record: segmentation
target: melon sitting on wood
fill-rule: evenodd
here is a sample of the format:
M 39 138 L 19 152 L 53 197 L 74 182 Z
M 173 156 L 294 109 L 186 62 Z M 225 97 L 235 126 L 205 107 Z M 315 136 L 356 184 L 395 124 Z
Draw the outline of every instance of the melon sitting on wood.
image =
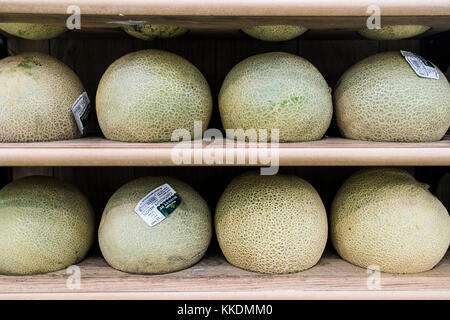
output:
M 365 37 L 369 39 L 378 40 L 396 40 L 410 38 L 421 34 L 425 32 L 430 29 L 428 26 L 418 25 L 387 25 L 377 29 L 367 29 L 369 28 L 359 30 L 358 33 Z
M 0 61 L 0 142 L 30 142 L 64 140 L 78 138 L 82 136 L 76 123 L 75 117 L 72 111 L 72 106 L 78 98 L 85 90 L 77 75 L 67 66 L 54 58 L 42 53 L 25 53 L 5 58 Z
M 95 229 L 94 213 L 90 204 L 85 196 L 74 187 L 52 177 L 36 176 L 31 176 L 14 181 L 3 188 L 0 193 L 0 273 L 10 275 L 23 275 L 43 273 L 59 270 L 81 261 L 86 255 L 94 239 Z
M 426 271 L 434 267 L 443 258 L 450 244 L 450 218 L 448 212 L 439 200 L 428 191 L 428 186 L 415 180 L 407 171 L 395 168 L 375 168 L 360 171 L 351 176 L 339 190 L 332 204 L 330 220 L 331 239 L 335 248 L 342 258 L 356 265 L 366 268 L 378 268 L 382 271 L 393 273 L 412 273 Z
M 22 38 L 30 40 L 42 40 L 51 39 L 57 37 L 67 31 L 66 27 L 61 26 L 40 24 L 24 23 L 0 23 L 0 29 L 12 35 Z
M 235 178 L 225 190 L 217 205 L 215 216 L 215 228 L 220 247 L 227 260 L 232 264 L 242 269 L 264 273 L 292 273 L 310 268 L 318 262 L 324 250 L 327 240 L 328 227 L 326 211 L 318 193 L 309 183 L 298 177 L 289 175 L 261 176 L 254 172 L 249 172 Z
M 183 27 L 158 24 L 139 24 L 137 25 L 126 25 L 122 27 L 125 32 L 134 37 L 138 38 L 142 40 L 152 40 L 156 38 L 166 39 L 167 38 L 172 38 L 180 36 L 186 33 L 189 30 Z
M 198 262 L 202 258 L 208 247 L 212 236 L 212 224 L 210 211 L 205 201 L 192 187 L 174 178 L 162 177 L 145 177 L 137 179 L 126 184 L 116 191 L 108 202 L 102 217 L 99 230 L 99 241 L 101 250 L 106 261 L 113 267 L 124 272 L 146 274 L 158 274 L 172 272 L 187 268 Z M 145 196 L 156 188 L 167 183 L 178 193 L 182 200 L 178 207 L 163 220 L 154 226 L 148 225 L 135 211 L 135 207 Z
M 234 129 L 255 130 L 258 134 L 260 129 L 267 130 L 269 141 L 273 134 L 272 129 L 279 130 L 279 142 L 295 142 L 316 140 L 321 139 L 330 125 L 333 109 L 332 104 L 331 91 L 322 75 L 310 62 L 298 56 L 282 52 L 273 52 L 253 56 L 246 59 L 235 66 L 226 77 L 219 94 L 219 107 L 223 125 L 225 129 Z
M 164 142 L 171 141 L 173 132 L 178 129 L 185 129 L 194 139 L 194 121 L 201 121 L 202 129 L 206 131 L 212 112 L 212 98 L 209 86 L 205 78 L 197 68 L 185 59 L 175 54 L 159 50 L 144 50 L 128 54 L 117 60 L 107 69 L 100 82 L 97 93 L 96 104 L 98 120 L 102 131 L 107 139 L 128 142 Z
M 299 36 L 308 30 L 307 28 L 301 26 L 289 25 L 268 25 L 264 26 L 255 26 L 243 28 L 242 31 L 252 37 L 260 40 L 267 41 L 275 42 L 282 41 L 287 41 L 295 38 Z
M 405 59 L 400 52 L 386 52 L 371 56 L 359 62 L 346 71 L 339 81 L 334 92 L 335 112 L 338 126 L 343 136 L 351 139 L 360 140 L 399 142 L 428 142 L 440 140 L 446 132 L 450 124 L 450 85 L 444 74 L 434 65 L 439 75 L 439 79 L 423 78 L 416 73 Z

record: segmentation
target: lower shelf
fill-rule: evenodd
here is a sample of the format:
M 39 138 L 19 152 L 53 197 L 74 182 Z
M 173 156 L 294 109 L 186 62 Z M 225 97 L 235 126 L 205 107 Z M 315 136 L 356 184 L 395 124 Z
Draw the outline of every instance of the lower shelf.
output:
M 164 275 L 136 275 L 124 273 L 113 269 L 100 257 L 89 257 L 80 264 L 80 288 L 74 288 L 70 278 L 73 273 L 64 270 L 43 275 L 21 277 L 15 276 L 0 276 L 0 299 L 178 299 L 347 299 L 450 299 L 450 250 L 440 264 L 428 272 L 406 275 L 380 274 L 380 289 L 368 289 L 367 283 L 370 276 L 365 269 L 354 266 L 341 259 L 334 253 L 326 252 L 318 264 L 309 270 L 293 274 L 281 275 L 266 275 L 244 271 L 228 264 L 222 255 L 212 254 L 204 258 L 200 263 L 186 270 Z M 68 288 L 67 282 L 71 284 L 72 289 Z

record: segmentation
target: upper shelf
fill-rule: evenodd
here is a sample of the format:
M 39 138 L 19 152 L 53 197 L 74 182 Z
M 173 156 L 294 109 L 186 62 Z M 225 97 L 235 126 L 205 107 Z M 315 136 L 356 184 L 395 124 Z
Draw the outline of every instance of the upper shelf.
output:
M 125 1 L 117 0 L 33 0 L 0 0 L 0 21 L 33 22 L 64 24 L 68 16 L 67 11 L 69 7 L 75 3 L 81 10 L 82 26 L 91 27 L 117 27 L 119 22 L 139 21 L 151 23 L 167 23 L 184 26 L 193 29 L 238 29 L 245 25 L 272 24 L 300 24 L 312 29 L 347 28 L 360 28 L 366 25 L 368 7 L 374 4 L 373 0 L 342 0 L 338 1 L 332 0 L 185 0 L 131 0 Z M 450 27 L 450 2 L 446 0 L 378 0 L 376 4 L 381 8 L 382 24 L 423 24 L 436 28 L 444 29 Z
M 280 143 L 279 148 L 273 149 L 266 145 L 248 144 L 236 144 L 231 148 L 226 144 L 192 143 L 188 142 L 181 145 L 174 143 L 127 143 L 111 141 L 101 138 L 88 138 L 66 141 L 35 143 L 6 143 L 0 144 L 0 166 L 176 166 L 180 165 L 191 166 L 260 166 L 269 163 L 277 165 L 276 160 L 282 166 L 336 166 L 407 165 L 437 165 L 450 166 L 450 136 L 446 136 L 442 141 L 430 143 L 383 143 L 348 140 L 343 138 L 328 137 L 319 141 L 300 143 Z M 181 163 L 181 157 L 188 161 Z M 235 159 L 228 163 L 225 159 Z M 222 163 L 218 163 L 217 159 L 222 159 Z

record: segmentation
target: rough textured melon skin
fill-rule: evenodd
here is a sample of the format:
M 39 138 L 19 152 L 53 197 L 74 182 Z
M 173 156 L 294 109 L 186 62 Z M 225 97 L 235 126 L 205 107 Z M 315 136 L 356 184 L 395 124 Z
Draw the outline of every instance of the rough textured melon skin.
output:
M 307 60 L 292 54 L 280 52 L 274 52 L 252 56 L 239 63 L 230 71 L 226 77 L 219 94 L 219 107 L 222 120 L 225 129 L 267 129 L 278 128 L 280 142 L 287 142 L 317 140 L 322 138 L 330 124 L 333 110 L 330 90 L 325 80 L 318 70 Z
M 106 261 L 114 268 L 125 272 L 145 274 L 159 274 L 177 271 L 190 267 L 201 259 L 208 247 L 212 236 L 212 220 L 209 208 L 204 200 L 196 191 L 186 184 L 174 178 L 162 177 L 143 177 L 135 180 L 121 187 L 110 199 L 104 211 L 99 228 L 99 241 L 101 250 Z M 134 210 L 139 201 L 151 191 L 165 183 L 169 184 L 182 198 L 181 205 L 164 220 L 151 228 Z
M 188 29 L 181 27 L 167 25 L 157 24 L 144 24 L 142 25 L 131 25 L 123 26 L 122 29 L 127 33 L 132 36 L 133 36 L 142 40 L 152 40 L 156 38 L 172 38 L 180 36 L 186 33 Z
M 285 25 L 271 25 L 267 26 L 255 26 L 241 29 L 243 32 L 254 38 L 265 41 L 270 41 L 274 42 L 283 41 L 287 41 L 295 38 L 299 36 L 308 30 L 308 29 L 301 26 Z
M 450 123 L 450 85 L 443 73 L 439 70 L 440 80 L 419 77 L 409 65 L 400 52 L 387 52 L 371 56 L 359 62 L 346 71 L 339 81 L 334 94 L 336 120 L 342 135 L 348 138 L 359 140 L 413 142 L 425 142 L 441 140 L 448 128 Z
M 100 126 L 107 139 L 132 142 L 161 142 L 170 141 L 173 131 L 177 129 L 186 129 L 194 136 L 194 120 L 202 121 L 204 131 L 209 123 L 212 110 L 212 98 L 209 86 L 206 80 L 197 68 L 185 59 L 175 54 L 159 50 L 143 50 L 126 55 L 116 61 L 107 69 L 100 82 L 97 93 L 96 102 L 97 114 Z
M 24 275 L 44 273 L 63 269 L 82 260 L 87 253 L 93 241 L 95 229 L 94 213 L 86 197 L 77 189 L 52 177 L 32 176 L 14 181 L 4 187 L 0 192 L 0 273 L 10 275 Z
M 0 60 L 0 142 L 27 142 L 61 140 L 79 138 L 81 134 L 77 126 L 71 109 L 73 104 L 84 90 L 83 86 L 76 74 L 63 63 L 47 55 L 39 53 L 25 53 Z
M 53 38 L 57 37 L 68 30 L 64 27 L 52 25 L 39 24 L 23 23 L 0 23 L 0 29 L 12 35 L 22 38 L 32 40 L 44 40 Z
M 215 228 L 220 247 L 228 261 L 232 264 L 243 269 L 263 273 L 291 273 L 310 268 L 318 262 L 326 245 L 328 228 L 326 212 L 320 197 L 314 188 L 307 182 L 295 176 L 282 175 L 272 176 L 259 176 L 255 171 L 236 177 L 226 189 L 218 202 L 215 215 Z
M 421 34 L 425 32 L 431 28 L 427 26 L 417 25 L 388 25 L 378 29 L 363 29 L 358 31 L 359 34 L 369 39 L 378 40 L 396 40 L 410 38 Z
M 366 268 L 370 266 L 378 266 L 381 271 L 392 273 L 412 273 L 425 271 L 434 267 L 442 258 L 446 252 L 450 243 L 450 218 L 447 211 L 440 201 L 427 190 L 428 186 L 418 182 L 406 171 L 394 168 L 365 169 L 356 173 L 347 180 L 339 190 L 332 204 L 330 220 L 331 239 L 337 251 L 342 258 L 353 264 Z

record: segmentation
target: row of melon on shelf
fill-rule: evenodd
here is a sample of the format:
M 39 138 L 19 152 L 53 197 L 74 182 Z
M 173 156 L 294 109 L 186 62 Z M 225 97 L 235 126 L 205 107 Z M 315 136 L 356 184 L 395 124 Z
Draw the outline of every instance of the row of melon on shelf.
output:
M 344 137 L 357 140 L 411 142 L 428 142 L 441 140 L 450 126 L 450 84 L 444 75 L 436 66 L 409 51 L 380 53 L 366 58 L 349 68 L 342 76 L 333 92 L 320 72 L 307 60 L 291 53 L 273 52 L 251 56 L 234 66 L 225 78 L 218 96 L 218 106 L 227 137 L 242 140 L 260 141 L 301 142 L 321 139 L 329 127 L 334 112 L 339 129 Z M 144 50 L 126 54 L 109 66 L 101 78 L 96 95 L 96 114 L 101 129 L 105 137 L 112 140 L 130 142 L 165 142 L 196 138 L 207 129 L 213 109 L 213 98 L 207 80 L 193 64 L 176 54 L 160 50 Z M 92 107 L 82 83 L 71 69 L 54 58 L 42 53 L 24 53 L 0 59 L 0 142 L 25 142 L 62 140 L 78 138 L 83 135 Z
M 235 178 L 225 189 L 216 206 L 214 220 L 208 206 L 200 194 L 187 184 L 175 178 L 150 176 L 136 179 L 120 187 L 109 200 L 104 210 L 98 231 L 98 240 L 103 257 L 114 268 L 128 273 L 159 274 L 178 271 L 194 265 L 204 256 L 215 230 L 219 245 L 226 259 L 233 265 L 249 271 L 274 274 L 299 272 L 312 267 L 320 260 L 330 234 L 332 243 L 342 258 L 355 265 L 391 273 L 414 273 L 429 270 L 438 264 L 446 253 L 450 243 L 450 217 L 444 205 L 428 191 L 428 186 L 415 180 L 406 170 L 395 168 L 371 168 L 358 171 L 345 181 L 338 191 L 332 204 L 329 217 L 318 193 L 308 182 L 294 175 L 263 176 L 252 170 Z M 0 253 L 0 274 L 21 275 L 44 273 L 59 270 L 81 261 L 86 255 L 95 238 L 94 213 L 86 197 L 76 188 L 52 177 L 30 176 L 10 183 L 0 191 L 0 239 L 3 247 Z
M 52 25 L 28 23 L 0 23 L 0 29 L 12 35 L 22 38 L 32 40 L 40 40 L 51 39 L 59 36 L 67 31 L 67 27 Z M 262 25 L 258 26 L 243 27 L 241 30 L 248 35 L 256 39 L 275 42 L 292 40 L 306 32 L 309 29 L 299 25 Z M 396 40 L 410 38 L 424 33 L 431 28 L 423 25 L 384 25 L 382 26 L 375 26 L 369 29 L 369 27 L 358 30 L 359 34 L 369 39 L 378 40 Z M 123 24 L 122 29 L 131 36 L 144 40 L 162 39 L 178 37 L 188 32 L 187 28 L 176 26 L 161 24 Z

